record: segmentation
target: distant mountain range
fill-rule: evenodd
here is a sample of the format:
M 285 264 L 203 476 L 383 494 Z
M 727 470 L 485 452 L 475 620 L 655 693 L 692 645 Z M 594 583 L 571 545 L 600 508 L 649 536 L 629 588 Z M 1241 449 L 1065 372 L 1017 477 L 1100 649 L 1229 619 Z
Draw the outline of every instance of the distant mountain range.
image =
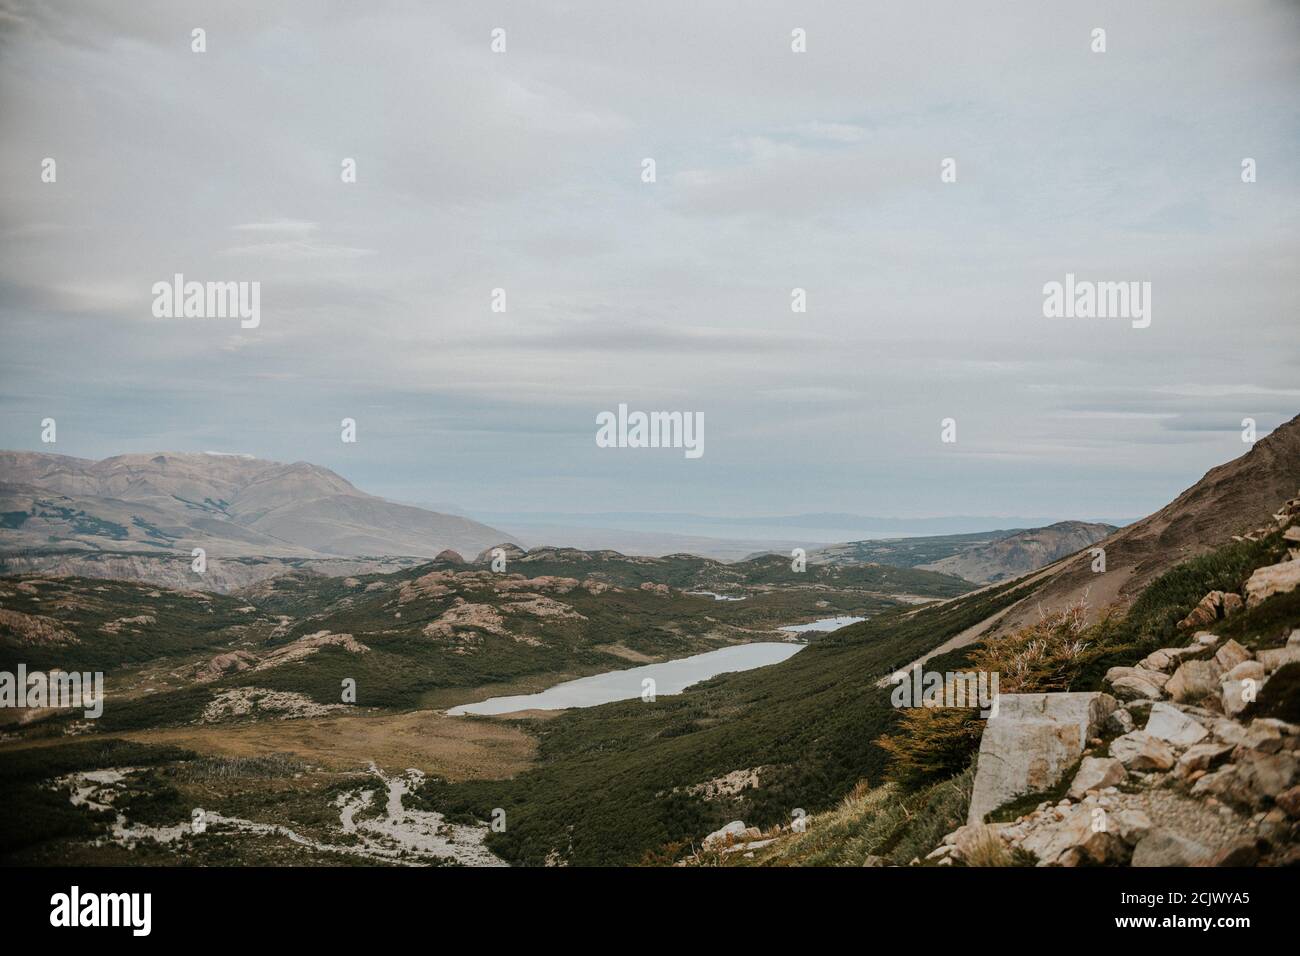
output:
M 164 453 L 123 455 L 96 461 L 46 453 L 0 451 L 0 547 L 5 553 L 79 550 L 171 554 L 202 547 L 213 557 L 344 558 L 380 555 L 431 557 L 448 548 L 471 553 L 512 539 L 508 534 L 469 519 L 391 502 L 361 491 L 331 470 L 304 462 L 285 464 L 243 456 L 206 453 Z
M 1131 519 L 1072 514 L 1049 516 L 956 516 L 887 518 L 847 513 L 814 513 L 783 515 L 712 516 L 692 513 L 646 512 L 553 513 L 473 511 L 475 519 L 509 530 L 535 544 L 558 543 L 557 533 L 564 532 L 567 539 L 582 529 L 594 535 L 582 547 L 612 547 L 629 552 L 643 543 L 634 536 L 692 536 L 698 539 L 717 539 L 733 549 L 740 542 L 751 541 L 749 552 L 778 548 L 777 542 L 791 541 L 808 548 L 840 542 L 907 537 L 983 534 L 1048 526 L 1065 518 L 1122 526 Z M 627 544 L 618 543 L 617 532 L 632 533 Z
M 1003 530 L 972 534 L 853 542 L 830 546 L 812 553 L 809 559 L 837 564 L 872 562 L 941 572 L 983 584 L 1009 579 L 1040 568 L 1089 546 L 1113 533 L 1117 528 L 1111 524 L 1065 521 L 1039 528 Z

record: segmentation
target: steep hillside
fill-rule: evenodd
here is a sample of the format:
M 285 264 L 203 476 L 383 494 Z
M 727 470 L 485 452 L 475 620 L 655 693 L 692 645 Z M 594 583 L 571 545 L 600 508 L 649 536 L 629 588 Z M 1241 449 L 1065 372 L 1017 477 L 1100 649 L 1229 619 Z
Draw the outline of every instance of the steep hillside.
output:
M 472 553 L 509 536 L 472 520 L 390 502 L 361 491 L 330 470 L 304 462 L 285 464 L 236 455 L 184 453 L 127 455 L 96 461 L 40 453 L 0 451 L 0 548 L 6 553 L 68 549 L 170 553 L 187 562 L 190 549 L 201 546 L 213 557 L 250 556 L 308 558 L 396 555 L 432 557 L 448 547 Z
M 1212 550 L 1248 530 L 1269 523 L 1273 512 L 1293 495 L 1300 480 L 1300 415 L 1256 442 L 1244 455 L 1212 469 L 1160 511 L 1121 529 L 1096 544 L 1105 550 L 1106 571 L 1100 574 L 1092 571 L 1092 557 L 1086 552 L 1069 557 L 1049 567 L 1037 579 L 1039 583 L 1032 598 L 1009 610 L 996 624 L 996 633 L 1030 623 L 1042 610 L 1059 609 L 1084 599 L 1094 611 L 1110 605 L 1126 608 L 1149 582 L 1177 563 Z
M 1044 527 L 1015 533 L 991 543 L 971 547 L 949 557 L 916 566 L 921 569 L 955 575 L 976 583 L 991 583 L 1016 577 L 1043 567 L 1092 545 L 1119 529 L 1107 524 L 1066 521 Z

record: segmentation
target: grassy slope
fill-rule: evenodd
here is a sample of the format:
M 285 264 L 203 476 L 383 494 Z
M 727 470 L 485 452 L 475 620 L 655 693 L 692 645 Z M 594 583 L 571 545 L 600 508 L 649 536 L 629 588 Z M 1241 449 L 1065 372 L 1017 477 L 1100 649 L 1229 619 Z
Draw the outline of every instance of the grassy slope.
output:
M 491 838 L 494 851 L 515 862 L 539 864 L 558 846 L 577 864 L 637 863 L 649 849 L 695 837 L 739 815 L 760 827 L 787 820 L 795 807 L 818 811 L 834 803 L 862 777 L 883 773 L 885 756 L 873 741 L 893 724 L 895 712 L 876 680 L 943 640 L 1026 595 L 1024 588 L 1003 586 L 969 598 L 917 611 L 899 610 L 834 633 L 780 665 L 719 677 L 678 695 L 647 703 L 633 701 L 568 712 L 531 728 L 540 736 L 542 765 L 510 781 L 433 786 L 436 800 L 484 815 L 497 805 L 507 809 L 509 831 Z M 741 807 L 717 807 L 681 792 L 673 792 L 740 768 L 772 767 Z
M 108 670 L 129 663 L 219 646 L 237 636 L 237 629 L 249 624 L 251 615 L 237 611 L 248 602 L 232 597 L 196 592 L 173 591 L 129 582 L 72 578 L 44 578 L 33 576 L 27 588 L 21 587 L 24 579 L 0 578 L 0 604 L 4 609 L 51 619 L 79 639 L 71 645 L 29 645 L 21 643 L 16 635 L 0 626 L 0 670 L 11 670 L 21 661 L 31 669 L 57 667 L 69 670 Z M 103 629 L 112 622 L 142 615 L 152 616 L 154 621 L 121 625 L 116 634 Z

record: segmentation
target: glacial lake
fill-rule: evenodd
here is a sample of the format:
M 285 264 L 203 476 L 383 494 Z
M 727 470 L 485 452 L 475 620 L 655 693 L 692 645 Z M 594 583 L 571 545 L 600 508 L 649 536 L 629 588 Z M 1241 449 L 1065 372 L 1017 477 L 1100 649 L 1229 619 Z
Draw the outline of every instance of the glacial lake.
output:
M 675 660 L 603 673 L 566 682 L 535 694 L 491 698 L 482 702 L 459 705 L 448 710 L 448 716 L 472 715 L 495 715 L 530 709 L 550 710 L 593 706 L 615 701 L 639 698 L 642 694 L 642 681 L 648 677 L 654 679 L 656 696 L 678 694 L 691 685 L 723 673 L 743 671 L 784 661 L 805 647 L 801 642 L 760 642 L 728 647 Z
M 867 619 L 863 617 L 844 616 L 822 619 L 804 624 L 781 627 L 779 630 L 792 633 L 802 633 L 811 631 L 822 632 L 829 632 Z

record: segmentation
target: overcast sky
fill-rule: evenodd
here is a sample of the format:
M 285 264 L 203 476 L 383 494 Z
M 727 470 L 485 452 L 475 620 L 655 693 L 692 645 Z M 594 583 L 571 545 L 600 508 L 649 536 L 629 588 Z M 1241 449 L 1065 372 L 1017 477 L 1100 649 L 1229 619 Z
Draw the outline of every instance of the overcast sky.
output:
M 1261 434 L 1300 411 L 1300 3 L 1275 1 L 1153 3 L 561 2 L 0 2 L 0 446 L 92 457 L 156 450 L 222 450 L 329 465 L 364 489 L 399 500 L 453 502 L 478 511 L 674 510 L 729 515 L 840 511 L 879 515 L 1140 516 L 1162 505 L 1211 466 L 1242 454 L 1241 418 L 1256 418 Z M 244 331 L 237 320 L 154 318 L 151 285 L 178 272 L 193 280 L 261 281 L 261 327 Z M 1119 319 L 1044 319 L 1042 287 L 1072 271 L 1082 279 L 1152 282 L 1151 327 Z M 596 447 L 596 415 L 623 402 L 635 409 L 703 412 L 706 453 Z M 58 444 L 40 444 L 40 420 L 58 420 Z M 359 442 L 340 442 L 341 418 L 357 419 Z M 940 443 L 942 418 L 957 419 L 957 444 Z M 791 288 L 807 289 L 808 312 L 791 313 Z M 939 182 L 944 157 L 957 160 L 957 183 Z M 507 289 L 507 313 L 489 311 L 495 287 Z M 343 158 L 356 158 L 357 183 L 340 181 Z M 191 52 L 192 28 L 206 29 L 207 53 Z M 641 182 L 642 158 L 656 159 L 657 183 Z M 1242 183 L 1242 158 L 1256 159 L 1258 182 Z M 791 52 L 793 28 L 807 30 L 807 53 Z M 43 158 L 57 160 L 57 183 L 41 182 Z M 506 29 L 506 53 L 489 50 L 494 27 Z M 1106 29 L 1106 53 L 1091 52 L 1094 27 Z

